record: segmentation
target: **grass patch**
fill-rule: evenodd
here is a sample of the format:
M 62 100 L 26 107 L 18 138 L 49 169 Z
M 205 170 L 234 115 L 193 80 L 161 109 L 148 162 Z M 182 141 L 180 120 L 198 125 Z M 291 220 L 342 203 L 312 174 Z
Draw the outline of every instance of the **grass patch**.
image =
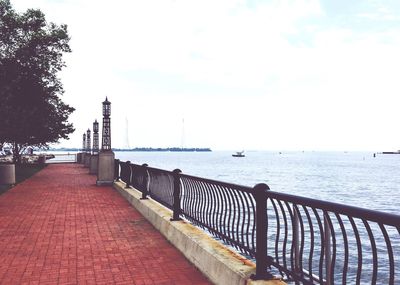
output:
M 36 173 L 43 169 L 47 165 L 29 164 L 20 164 L 15 166 L 16 178 L 16 184 L 17 184 L 27 179 L 32 176 Z M 11 188 L 12 188 L 12 186 L 6 185 L 0 185 L 0 195 L 2 194 Z

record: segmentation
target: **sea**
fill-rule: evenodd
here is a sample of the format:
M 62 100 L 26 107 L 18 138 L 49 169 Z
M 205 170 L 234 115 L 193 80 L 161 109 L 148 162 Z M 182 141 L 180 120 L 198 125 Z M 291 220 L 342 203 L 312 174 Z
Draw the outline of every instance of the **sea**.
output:
M 245 153 L 245 157 L 232 157 L 232 152 L 226 151 L 214 151 L 210 152 L 116 152 L 114 156 L 122 161 L 130 161 L 136 164 L 146 163 L 152 167 L 168 170 L 179 169 L 186 174 L 247 186 L 253 186 L 259 183 L 265 183 L 274 191 L 334 202 L 398 214 L 400 207 L 400 154 L 381 154 L 377 153 L 375 157 L 373 152 L 321 152 L 305 151 L 293 152 L 257 151 L 249 151 Z

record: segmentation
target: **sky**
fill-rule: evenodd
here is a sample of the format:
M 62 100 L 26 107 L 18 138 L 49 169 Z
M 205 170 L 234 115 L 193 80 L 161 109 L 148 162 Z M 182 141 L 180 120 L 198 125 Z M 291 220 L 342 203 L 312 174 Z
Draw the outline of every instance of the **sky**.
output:
M 112 147 L 209 147 L 215 150 L 290 150 L 391 151 L 400 149 L 400 79 L 400 1 L 354 0 L 273 0 L 269 1 L 247 0 L 148 0 L 144 1 L 122 0 L 10 0 L 16 10 L 21 12 L 29 8 L 39 8 L 44 12 L 48 21 L 68 25 L 72 53 L 63 56 L 67 66 L 59 75 L 66 91 L 61 100 L 77 108 L 70 118 L 76 129 L 68 141 L 61 141 L 56 147 L 81 147 L 83 134 L 95 120 L 102 121 L 102 103 L 107 95 L 111 103 Z

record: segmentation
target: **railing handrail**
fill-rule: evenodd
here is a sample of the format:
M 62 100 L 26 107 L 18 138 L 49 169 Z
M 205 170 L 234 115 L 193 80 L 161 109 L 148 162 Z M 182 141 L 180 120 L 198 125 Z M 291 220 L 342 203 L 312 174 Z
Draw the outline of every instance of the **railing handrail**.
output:
M 393 226 L 398 226 L 400 223 L 400 215 L 374 210 L 343 204 L 316 199 L 279 192 L 272 191 L 268 191 L 267 197 L 288 201 L 292 203 L 319 209 L 343 215 L 353 216 L 351 217 L 355 218 L 366 219 L 373 222 L 382 223 Z
M 186 174 L 181 174 L 181 177 L 184 177 L 200 181 L 208 183 L 215 184 L 220 186 L 232 188 L 239 189 L 242 191 L 249 193 L 254 193 L 254 191 L 252 187 L 226 182 L 216 180 L 205 178 L 200 177 Z
M 354 206 L 312 198 L 269 190 L 267 196 L 273 198 L 281 199 L 286 201 L 305 206 L 313 207 L 332 212 L 344 215 L 350 215 L 355 218 L 366 219 L 379 223 L 384 223 L 388 225 L 397 226 L 400 222 L 400 215 L 381 211 L 375 210 Z M 252 187 L 207 178 L 181 173 L 180 176 L 204 182 L 237 189 L 250 193 L 254 193 L 254 188 Z M 146 169 L 167 173 L 172 175 L 174 172 L 158 168 L 147 166 Z M 142 165 L 131 163 L 132 165 L 140 167 Z

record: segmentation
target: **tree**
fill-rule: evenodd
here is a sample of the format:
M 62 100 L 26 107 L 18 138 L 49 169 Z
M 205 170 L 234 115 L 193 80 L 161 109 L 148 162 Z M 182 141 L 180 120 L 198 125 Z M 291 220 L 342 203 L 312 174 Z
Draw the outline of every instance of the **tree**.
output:
M 68 135 L 74 131 L 73 125 L 68 122 L 68 117 L 75 109 L 64 103 L 59 98 L 64 92 L 62 84 L 56 74 L 66 65 L 62 58 L 63 53 L 71 52 L 69 45 L 69 38 L 66 25 L 58 25 L 46 22 L 45 15 L 38 9 L 29 9 L 24 13 L 20 14 L 15 11 L 8 0 L 0 0 L 0 144 L 8 144 L 12 146 L 15 162 L 19 162 L 21 153 L 29 146 L 42 148 L 61 139 L 68 139 Z

